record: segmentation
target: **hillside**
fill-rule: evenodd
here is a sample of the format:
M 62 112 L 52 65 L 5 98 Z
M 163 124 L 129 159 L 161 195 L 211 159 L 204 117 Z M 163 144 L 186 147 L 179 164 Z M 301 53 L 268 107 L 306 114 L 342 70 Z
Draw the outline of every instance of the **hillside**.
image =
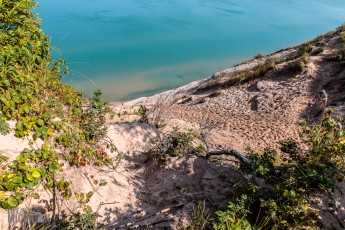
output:
M 270 146 L 274 147 L 277 142 L 288 137 L 296 137 L 298 133 L 299 122 L 303 119 L 317 120 L 328 109 L 333 108 L 336 114 L 343 117 L 345 113 L 343 89 L 345 82 L 344 61 L 333 61 L 334 55 L 343 49 L 344 42 L 336 32 L 330 32 L 311 41 L 276 52 L 267 56 L 261 55 L 254 59 L 237 65 L 229 69 L 216 73 L 212 77 L 192 83 L 188 85 L 147 98 L 142 98 L 124 103 L 118 109 L 129 108 L 141 104 L 151 107 L 158 107 L 162 123 L 186 123 L 196 128 L 201 126 L 212 127 L 212 135 L 216 145 L 243 150 L 248 146 L 260 149 Z
M 207 137 L 212 149 L 235 149 L 243 152 L 248 146 L 259 152 L 268 147 L 278 149 L 280 141 L 290 138 L 299 139 L 302 128 L 301 124 L 305 119 L 316 123 L 330 109 L 334 109 L 334 116 L 345 117 L 345 103 L 344 92 L 345 86 L 344 37 L 340 37 L 342 27 L 308 42 L 278 51 L 266 56 L 262 55 L 215 74 L 209 78 L 194 82 L 179 88 L 149 97 L 122 103 L 113 103 L 113 107 L 119 115 L 111 121 L 116 123 L 121 122 L 140 120 L 137 110 L 143 105 L 150 109 L 147 114 L 149 123 L 154 124 L 166 133 L 176 125 L 182 130 L 192 129 L 197 130 L 203 129 L 207 131 Z M 162 193 L 165 200 L 169 203 L 171 198 L 176 196 L 178 185 L 172 189 L 166 179 L 166 173 L 174 175 L 173 178 L 180 178 L 179 184 L 187 184 L 193 181 L 198 185 L 185 185 L 194 199 L 201 194 L 212 204 L 222 204 L 222 197 L 232 191 L 219 186 L 224 175 L 228 178 L 235 178 L 239 176 L 220 166 L 205 166 L 199 165 L 201 159 L 177 159 L 170 165 L 166 166 L 159 176 L 154 176 L 154 189 L 144 189 L 144 194 L 159 190 L 161 186 L 168 189 Z M 331 214 L 324 212 L 323 228 L 332 229 L 339 229 L 343 227 Z M 344 199 L 339 196 L 337 202 L 335 213 L 340 221 L 344 221 Z M 344 182 L 338 185 L 337 195 L 343 194 L 344 188 Z M 196 178 L 186 179 L 184 170 L 193 175 L 197 174 Z M 223 157 L 224 163 L 234 158 Z M 214 184 L 205 184 L 206 181 L 213 181 Z M 195 168 L 201 170 L 194 173 Z M 180 164 L 185 164 L 182 170 Z M 153 194 L 149 199 L 155 199 Z M 169 173 L 164 170 L 173 170 Z M 181 196 L 181 200 L 186 199 Z
M 49 38 L 42 31 L 40 21 L 31 10 L 37 5 L 31 0 L 18 1 L 2 0 L 0 4 L 0 167 L 0 228 L 17 229 L 198 229 L 281 229 L 298 228 L 345 229 L 344 195 L 345 187 L 344 177 L 345 133 L 337 116 L 344 117 L 345 59 L 345 26 L 303 44 L 288 48 L 267 56 L 261 55 L 210 77 L 164 93 L 123 103 L 112 103 L 111 108 L 101 99 L 102 91 L 96 91 L 91 99 L 59 80 L 69 72 L 65 61 L 51 58 Z M 310 123 L 301 127 L 302 119 L 308 119 Z

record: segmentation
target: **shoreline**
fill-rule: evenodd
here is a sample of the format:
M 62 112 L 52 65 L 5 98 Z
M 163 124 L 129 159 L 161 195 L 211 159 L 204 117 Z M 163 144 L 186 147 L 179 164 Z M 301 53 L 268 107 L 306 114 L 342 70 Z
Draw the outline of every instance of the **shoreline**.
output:
M 224 74 L 228 76 L 232 74 L 237 71 L 242 71 L 240 70 L 252 68 L 253 64 L 255 65 L 259 64 L 256 62 L 261 60 L 254 57 L 244 60 L 245 61 L 240 61 L 232 65 L 228 68 L 215 72 L 213 75 L 196 80 L 190 82 L 177 87 L 147 96 L 136 97 L 132 99 L 114 100 L 108 101 L 112 106 L 133 104 L 134 105 L 140 103 L 144 101 L 150 101 L 151 98 L 160 97 L 163 95 L 169 96 L 169 95 L 178 93 L 181 91 L 189 91 L 196 87 L 197 83 L 205 82 L 220 75 Z M 305 42 L 301 42 L 278 50 L 268 54 L 263 54 L 263 58 L 266 59 L 272 58 L 273 59 L 277 58 L 284 59 L 288 54 L 293 52 L 300 47 L 307 44 L 313 42 L 319 38 L 317 37 L 326 36 L 331 34 L 337 29 L 321 34 L 315 38 L 309 40 Z M 157 91 L 163 87 L 151 90 L 149 91 Z

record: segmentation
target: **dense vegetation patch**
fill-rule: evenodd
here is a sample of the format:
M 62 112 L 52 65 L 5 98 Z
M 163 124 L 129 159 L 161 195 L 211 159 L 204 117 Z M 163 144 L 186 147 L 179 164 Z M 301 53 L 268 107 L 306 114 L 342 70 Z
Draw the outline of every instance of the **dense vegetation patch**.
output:
M 328 111 L 319 124 L 314 125 L 306 124 L 303 130 L 301 143 L 290 139 L 281 142 L 281 149 L 282 154 L 278 155 L 277 151 L 269 149 L 260 154 L 248 148 L 246 156 L 255 165 L 254 169 L 249 169 L 245 164 L 240 164 L 239 170 L 247 175 L 247 181 L 232 181 L 231 185 L 235 188 L 228 205 L 228 209 L 216 212 L 217 217 L 214 222 L 207 218 L 207 222 L 202 229 L 232 230 L 239 229 L 315 229 L 319 226 L 318 217 L 321 211 L 312 201 L 319 196 L 323 196 L 329 198 L 329 203 L 333 203 L 331 195 L 335 184 L 344 180 L 345 174 L 345 131 L 342 126 L 343 118 L 332 118 L 332 111 Z M 195 229 L 194 225 L 210 215 L 205 212 L 197 217 L 187 229 Z
M 13 208 L 19 205 L 27 197 L 39 198 L 38 194 L 33 192 L 38 185 L 57 193 L 68 200 L 72 194 L 70 183 L 66 181 L 58 181 L 56 175 L 62 168 L 65 161 L 72 166 L 98 165 L 111 164 L 112 160 L 98 142 L 106 135 L 105 114 L 109 111 L 107 105 L 101 98 L 101 91 L 96 91 L 90 100 L 85 99 L 84 94 L 75 90 L 70 86 L 59 81 L 69 71 L 64 60 L 53 60 L 50 53 L 51 48 L 49 38 L 42 31 L 39 18 L 31 10 L 38 5 L 32 0 L 0 0 L 0 7 L 0 134 L 7 135 L 10 131 L 7 121 L 15 121 L 15 137 L 30 139 L 31 149 L 24 149 L 14 162 L 1 161 L 0 182 L 0 204 L 2 208 Z M 39 138 L 44 143 L 41 147 L 35 144 Z

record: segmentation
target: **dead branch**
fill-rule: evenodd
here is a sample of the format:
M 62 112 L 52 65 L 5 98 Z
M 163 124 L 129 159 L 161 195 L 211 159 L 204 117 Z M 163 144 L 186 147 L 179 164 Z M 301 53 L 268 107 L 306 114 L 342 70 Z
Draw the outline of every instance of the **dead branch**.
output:
M 252 170 L 255 170 L 255 166 L 251 161 L 238 151 L 236 150 L 228 150 L 224 149 L 220 150 L 210 151 L 211 148 L 207 140 L 204 130 L 202 128 L 201 132 L 201 136 L 206 146 L 206 158 L 208 158 L 212 156 L 226 155 L 235 157 L 237 159 L 242 163 Z
M 206 133 L 205 135 L 204 129 L 201 129 L 201 133 L 200 133 L 203 140 L 206 146 L 206 151 L 207 153 L 210 149 L 209 143 L 208 142 L 206 138 Z
M 239 152 L 236 150 L 216 150 L 218 151 L 207 152 L 206 157 L 208 158 L 212 156 L 226 155 L 235 157 L 237 159 L 242 163 L 246 165 L 249 169 L 254 170 L 255 170 L 255 165 L 247 158 Z
M 155 216 L 166 213 L 173 212 L 185 206 L 185 205 L 189 203 L 185 203 L 177 205 L 164 209 L 160 211 L 146 216 L 139 219 L 135 220 L 131 222 L 120 226 L 112 225 L 108 225 L 106 226 L 107 228 L 110 227 L 114 229 L 124 229 L 129 228 L 131 229 L 136 228 L 149 226 L 158 224 L 170 221 L 172 221 L 172 219 L 169 219 L 159 218 L 153 221 L 144 222 L 146 223 L 144 224 L 137 224 L 135 223 L 141 222 Z
M 173 221 L 173 219 L 171 218 L 159 218 L 159 219 L 145 223 L 145 224 L 136 225 L 132 227 L 132 229 L 143 228 L 144 228 L 155 225 L 167 222 Z

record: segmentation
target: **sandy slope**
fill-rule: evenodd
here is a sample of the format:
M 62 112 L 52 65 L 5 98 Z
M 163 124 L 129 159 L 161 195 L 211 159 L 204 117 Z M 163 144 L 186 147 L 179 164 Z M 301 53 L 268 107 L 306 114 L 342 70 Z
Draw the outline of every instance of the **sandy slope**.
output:
M 161 116 L 162 122 L 169 125 L 190 123 L 196 129 L 201 126 L 212 127 L 212 133 L 211 137 L 215 146 L 220 145 L 242 150 L 248 146 L 261 150 L 268 146 L 276 147 L 278 142 L 289 137 L 297 137 L 300 121 L 305 118 L 314 119 L 319 117 L 325 107 L 334 107 L 339 115 L 343 115 L 345 111 L 342 95 L 345 73 L 343 64 L 329 61 L 332 50 L 339 48 L 340 44 L 339 38 L 330 37 L 326 36 L 323 41 L 324 52 L 310 57 L 307 68 L 302 72 L 286 70 L 289 63 L 284 62 L 275 66 L 275 68 L 260 79 L 218 90 L 220 94 L 212 98 L 213 89 L 199 92 L 197 87 L 223 75 L 230 75 L 234 72 L 254 66 L 261 61 L 255 60 L 244 63 L 227 70 L 217 73 L 213 77 L 192 83 L 183 87 L 146 98 L 141 98 L 116 106 L 117 110 L 141 104 L 158 107 L 155 111 Z M 275 53 L 265 58 L 280 59 L 286 58 L 292 53 L 296 51 L 299 47 L 294 47 Z
M 318 119 L 327 108 L 334 108 L 338 115 L 345 116 L 345 72 L 344 63 L 329 61 L 332 51 L 341 48 L 339 37 L 331 33 L 322 38 L 314 48 L 321 46 L 325 49 L 319 54 L 311 56 L 306 69 L 302 71 L 288 71 L 289 62 L 283 62 L 259 79 L 221 89 L 198 90 L 200 86 L 214 80 L 225 78 L 237 71 L 247 69 L 262 63 L 264 59 L 253 60 L 215 74 L 209 78 L 191 83 L 185 86 L 147 98 L 141 98 L 125 103 L 114 103 L 113 107 L 116 112 L 126 114 L 109 121 L 108 135 L 124 158 L 113 167 L 87 167 L 78 169 L 66 167 L 60 177 L 73 182 L 73 188 L 78 192 L 95 191 L 90 203 L 99 216 L 98 221 L 112 229 L 145 229 L 149 228 L 158 229 L 179 229 L 190 217 L 194 207 L 200 202 L 205 204 L 211 212 L 225 207 L 232 192 L 229 182 L 237 183 L 243 180 L 244 176 L 232 166 L 232 161 L 212 161 L 192 155 L 176 157 L 167 165 L 159 167 L 148 161 L 145 151 L 160 135 L 160 130 L 155 129 L 155 124 L 165 124 L 163 131 L 175 126 L 185 129 L 192 128 L 197 131 L 202 127 L 207 129 L 209 141 L 214 149 L 231 148 L 243 151 L 248 145 L 259 151 L 268 146 L 277 147 L 279 141 L 289 137 L 298 137 L 299 123 L 303 118 Z M 324 210 L 322 217 L 325 228 L 341 228 L 339 221 L 345 220 L 344 199 L 345 182 L 337 184 L 336 199 L 333 211 Z M 13 133 L 0 139 L 0 149 L 13 159 L 25 147 L 30 147 L 27 141 L 14 138 Z M 32 201 L 28 200 L 22 207 L 29 205 L 30 210 L 43 211 L 51 201 L 51 195 L 38 188 L 42 198 Z M 138 109 L 141 104 L 150 108 L 149 117 L 152 125 L 135 122 L 140 117 L 130 114 Z M 283 60 L 298 50 L 298 45 L 270 55 L 266 58 Z M 77 211 L 78 203 L 73 199 L 61 205 L 61 210 L 66 212 Z M 92 176 L 109 182 L 107 186 L 96 188 L 90 182 Z M 8 223 L 0 219 L 0 229 Z M 0 214 L 3 219 L 7 214 L 1 210 Z M 155 220 L 163 223 L 151 225 Z M 118 153 L 109 153 L 115 158 Z

